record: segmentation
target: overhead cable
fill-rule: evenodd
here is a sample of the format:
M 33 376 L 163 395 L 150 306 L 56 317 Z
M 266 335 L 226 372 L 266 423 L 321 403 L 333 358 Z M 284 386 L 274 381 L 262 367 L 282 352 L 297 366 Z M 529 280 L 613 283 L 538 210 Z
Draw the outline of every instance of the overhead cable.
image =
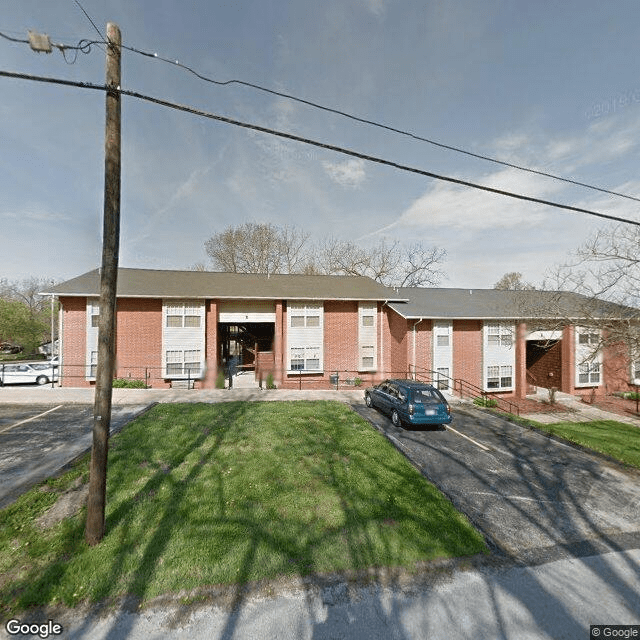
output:
M 640 202 L 640 197 L 632 196 L 565 177 L 501 160 L 485 155 L 472 152 L 463 148 L 445 144 L 419 135 L 414 133 L 352 114 L 286 93 L 245 81 L 234 79 L 226 81 L 221 81 L 205 76 L 179 61 L 163 57 L 156 53 L 146 52 L 133 47 L 122 45 L 122 48 L 143 56 L 152 58 L 181 68 L 202 80 L 220 86 L 225 86 L 236 84 L 264 92 L 347 118 L 360 123 L 369 125 L 414 139 L 441 148 L 493 163 L 546 177 L 593 190 Z
M 0 77 L 4 77 L 56 84 L 109 92 L 117 91 L 121 94 L 173 109 L 251 130 L 298 142 L 375 163 L 431 178 L 512 198 L 597 217 L 622 223 L 640 226 L 640 221 L 633 220 L 585 209 L 487 186 L 460 179 L 431 172 L 349 149 L 266 127 L 241 121 L 140 93 L 115 87 L 48 77 L 4 71 L 0 71 Z

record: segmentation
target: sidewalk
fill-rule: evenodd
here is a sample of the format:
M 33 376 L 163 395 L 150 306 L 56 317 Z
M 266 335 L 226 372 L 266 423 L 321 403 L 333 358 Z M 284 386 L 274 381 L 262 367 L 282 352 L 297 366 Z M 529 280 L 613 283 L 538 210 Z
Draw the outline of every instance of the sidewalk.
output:
M 300 390 L 278 389 L 270 390 L 255 388 L 193 390 L 181 389 L 113 389 L 112 401 L 114 405 L 190 402 L 198 402 L 211 403 L 242 400 L 251 401 L 325 400 L 336 400 L 350 403 L 360 401 L 364 402 L 364 387 L 357 390 Z M 94 404 L 94 388 L 77 388 L 41 386 L 0 388 L 0 404 Z
M 555 397 L 557 405 L 566 407 L 567 411 L 563 412 L 557 411 L 546 413 L 521 414 L 520 417 L 545 424 L 561 422 L 583 422 L 609 420 L 630 424 L 640 427 L 640 419 L 606 411 L 585 403 L 575 396 L 565 393 L 557 392 Z M 540 402 L 548 400 L 548 389 L 539 388 L 536 394 L 526 397 Z

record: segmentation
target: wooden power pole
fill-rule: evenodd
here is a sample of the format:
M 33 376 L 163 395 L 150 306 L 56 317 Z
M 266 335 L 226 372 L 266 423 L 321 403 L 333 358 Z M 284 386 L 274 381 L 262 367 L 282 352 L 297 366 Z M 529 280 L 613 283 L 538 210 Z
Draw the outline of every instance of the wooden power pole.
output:
M 105 171 L 102 267 L 100 273 L 100 287 L 97 370 L 96 375 L 93 434 L 85 539 L 90 546 L 98 544 L 104 537 L 108 446 L 111 416 L 112 386 L 115 367 L 116 309 L 117 276 L 119 252 L 121 161 L 121 100 L 120 96 L 121 74 L 121 33 L 117 24 L 107 23 L 106 95 Z

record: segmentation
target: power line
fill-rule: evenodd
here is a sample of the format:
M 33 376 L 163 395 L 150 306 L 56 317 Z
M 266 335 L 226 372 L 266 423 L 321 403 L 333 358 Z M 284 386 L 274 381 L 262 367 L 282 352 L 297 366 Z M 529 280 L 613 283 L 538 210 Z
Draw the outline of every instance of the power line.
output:
M 48 39 L 48 36 L 45 36 L 46 40 L 51 47 L 54 47 L 60 51 L 68 64 L 73 64 L 76 60 L 79 52 L 86 54 L 90 53 L 93 45 L 99 45 L 99 42 L 85 39 L 80 40 L 77 45 L 69 45 L 53 42 Z M 32 45 L 32 42 L 28 39 L 12 37 L 0 31 L 0 37 L 10 41 L 25 44 Z M 70 63 L 66 55 L 67 51 L 75 51 L 75 56 Z M 50 47 L 48 51 L 50 52 Z
M 562 176 L 497 159 L 486 155 L 475 153 L 463 148 L 439 142 L 402 129 L 357 116 L 353 114 L 292 95 L 252 83 L 236 79 L 221 81 L 205 76 L 192 68 L 178 61 L 161 56 L 156 53 L 148 52 L 130 46 L 122 45 L 121 48 L 143 56 L 155 59 L 181 68 L 202 80 L 219 86 L 240 85 L 293 101 L 327 112 L 342 116 L 351 120 L 402 135 L 434 146 L 507 167 L 534 174 L 615 196 L 639 202 L 640 198 Z M 93 21 L 78 1 L 74 0 L 86 16 L 102 39 L 101 41 L 94 41 L 82 40 L 89 45 L 108 44 L 104 39 Z M 0 32 L 0 36 L 15 42 L 29 43 L 29 41 L 9 37 Z M 59 48 L 63 47 L 68 49 L 81 48 L 61 45 L 53 45 Z M 88 54 L 90 49 L 83 52 Z
M 608 194 L 640 202 L 640 198 L 607 189 L 554 174 L 497 159 L 489 156 L 472 152 L 463 148 L 445 144 L 408 131 L 351 114 L 347 112 L 304 99 L 299 97 L 245 81 L 234 79 L 226 81 L 220 81 L 203 75 L 181 62 L 160 56 L 156 53 L 147 52 L 131 47 L 123 45 L 122 48 L 143 56 L 148 57 L 182 68 L 202 80 L 219 86 L 240 85 L 290 100 L 318 109 L 344 117 L 360 123 L 372 126 L 398 134 L 448 150 L 493 163 L 553 179 Z
M 298 142 L 375 163 L 431 178 L 512 198 L 597 217 L 622 223 L 640 226 L 640 221 L 632 220 L 534 197 L 491 187 L 456 178 L 435 173 L 366 154 L 349 149 L 254 124 L 244 122 L 216 114 L 129 90 L 125 90 L 118 87 L 116 90 L 125 95 L 169 108 L 214 120 L 235 126 Z M 13 72 L 0 71 L 0 77 L 5 77 L 70 86 L 101 91 L 114 91 L 114 88 L 101 85 Z

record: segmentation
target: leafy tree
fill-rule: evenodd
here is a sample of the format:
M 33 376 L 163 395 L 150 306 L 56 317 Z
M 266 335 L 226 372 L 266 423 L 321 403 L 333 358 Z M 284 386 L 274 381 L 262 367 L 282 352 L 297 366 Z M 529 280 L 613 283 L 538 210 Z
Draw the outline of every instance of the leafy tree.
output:
M 0 340 L 17 344 L 23 347 L 24 351 L 28 353 L 34 353 L 42 340 L 43 335 L 47 332 L 47 325 L 42 320 L 32 314 L 27 305 L 20 301 L 0 299 Z
M 5 279 L 0 280 L 0 340 L 20 344 L 26 353 L 34 352 L 39 344 L 45 340 L 51 339 L 51 307 L 49 298 L 39 295 L 40 291 L 49 287 L 54 281 L 42 278 L 31 278 L 20 281 L 12 282 Z

